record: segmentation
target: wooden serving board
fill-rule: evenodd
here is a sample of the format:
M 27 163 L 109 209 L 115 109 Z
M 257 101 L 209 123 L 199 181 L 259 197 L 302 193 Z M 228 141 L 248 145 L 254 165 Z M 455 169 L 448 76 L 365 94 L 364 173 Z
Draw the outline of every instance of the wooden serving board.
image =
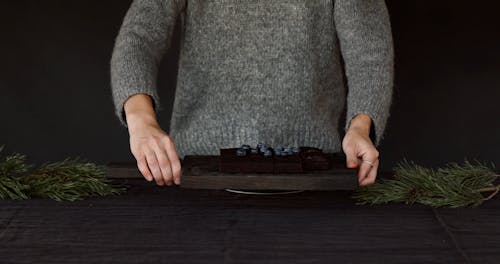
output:
M 304 173 L 285 173 L 281 174 L 263 173 L 219 173 L 219 156 L 201 155 L 186 155 L 181 162 L 182 170 L 181 183 L 181 187 L 185 188 L 208 189 L 230 189 L 253 190 L 353 190 L 358 188 L 357 169 L 350 169 L 345 166 L 345 159 L 342 155 L 332 154 L 327 154 L 332 156 L 332 169 L 326 170 L 309 171 Z M 135 162 L 112 162 L 107 164 L 107 176 L 110 178 L 143 178 Z

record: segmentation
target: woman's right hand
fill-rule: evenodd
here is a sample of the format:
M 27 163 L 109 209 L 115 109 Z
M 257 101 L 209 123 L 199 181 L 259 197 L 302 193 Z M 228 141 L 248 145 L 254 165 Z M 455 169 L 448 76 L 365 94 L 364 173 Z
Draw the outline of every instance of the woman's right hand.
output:
M 130 146 L 132 153 L 136 159 L 138 168 L 147 181 L 152 181 L 154 177 L 157 184 L 161 186 L 166 183 L 169 187 L 175 182 L 178 186 L 180 183 L 181 171 L 181 166 L 179 158 L 173 142 L 171 139 L 159 126 L 147 124 L 130 132 Z
M 161 186 L 165 184 L 171 186 L 174 182 L 179 186 L 181 175 L 181 164 L 173 141 L 161 128 L 156 119 L 151 100 L 149 96 L 144 94 L 137 94 L 130 97 L 125 104 L 126 117 L 130 138 L 130 149 L 137 161 L 137 165 L 139 170 L 145 178 L 149 181 L 155 180 L 157 184 Z

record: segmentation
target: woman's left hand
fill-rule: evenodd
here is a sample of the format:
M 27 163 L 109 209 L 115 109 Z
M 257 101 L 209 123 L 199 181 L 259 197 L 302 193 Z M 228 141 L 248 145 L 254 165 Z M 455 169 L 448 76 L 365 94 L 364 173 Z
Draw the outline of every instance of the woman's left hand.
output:
M 358 182 L 360 186 L 366 186 L 375 183 L 379 164 L 379 153 L 372 142 L 369 136 L 370 129 L 360 123 L 354 125 L 354 119 L 349 129 L 344 137 L 342 144 L 343 150 L 346 155 L 347 168 L 359 168 L 358 173 Z

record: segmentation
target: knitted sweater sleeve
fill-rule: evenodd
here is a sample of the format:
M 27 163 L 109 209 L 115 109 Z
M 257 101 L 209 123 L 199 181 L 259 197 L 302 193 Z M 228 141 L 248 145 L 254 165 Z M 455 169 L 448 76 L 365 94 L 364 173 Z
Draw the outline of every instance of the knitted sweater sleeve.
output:
M 148 95 L 152 98 L 154 110 L 157 114 L 161 107 L 156 85 L 158 68 L 163 55 L 170 45 L 172 35 L 178 14 L 180 13 L 181 6 L 176 0 L 133 0 L 124 18 L 120 29 L 115 41 L 110 63 L 111 67 L 110 71 L 112 96 L 115 108 L 115 113 L 123 126 L 127 127 L 125 113 L 123 107 L 126 100 L 131 96 L 138 93 L 143 93 Z
M 339 39 L 342 56 L 344 60 L 345 73 L 347 78 L 348 91 L 347 98 L 347 112 L 345 129 L 347 133 L 352 118 L 361 113 L 369 115 L 372 120 L 372 127 L 371 136 L 375 146 L 379 146 L 388 120 L 392 96 L 394 68 L 393 63 L 393 44 L 389 14 L 384 0 L 336 0 L 334 7 L 334 16 L 337 34 Z

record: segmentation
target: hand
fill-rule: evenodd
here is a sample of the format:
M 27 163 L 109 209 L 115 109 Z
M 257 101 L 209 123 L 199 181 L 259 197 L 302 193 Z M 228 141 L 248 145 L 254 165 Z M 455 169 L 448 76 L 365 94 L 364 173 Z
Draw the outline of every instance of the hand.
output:
M 129 125 L 130 139 L 130 145 L 132 153 L 136 159 L 138 168 L 147 181 L 151 181 L 155 178 L 157 185 L 163 186 L 166 183 L 169 187 L 175 182 L 178 186 L 180 183 L 181 171 L 181 166 L 179 158 L 173 142 L 169 136 L 156 124 L 136 124 L 132 126 Z
M 350 168 L 359 168 L 358 173 L 358 182 L 360 186 L 366 186 L 375 183 L 379 164 L 379 153 L 372 142 L 369 136 L 369 122 L 368 125 L 361 125 L 353 119 L 349 128 L 343 140 L 342 145 L 346 157 L 347 167 Z M 361 161 L 365 160 L 373 162 L 373 166 L 366 162 Z

